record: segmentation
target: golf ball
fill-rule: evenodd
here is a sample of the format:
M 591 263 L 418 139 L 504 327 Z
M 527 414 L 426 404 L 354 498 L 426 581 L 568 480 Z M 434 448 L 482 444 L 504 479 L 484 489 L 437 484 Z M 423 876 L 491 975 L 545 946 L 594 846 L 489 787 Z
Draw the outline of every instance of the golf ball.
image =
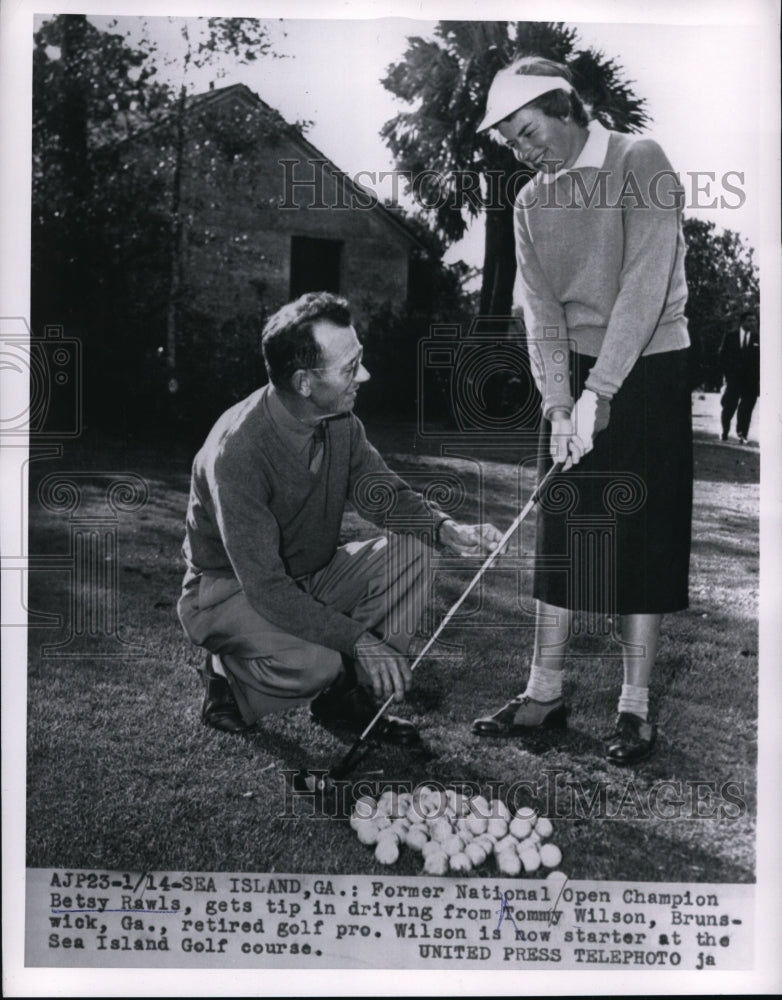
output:
M 397 799 L 400 815 L 405 815 L 407 812 L 413 800 L 412 793 L 404 792 L 398 795 Z
M 474 842 L 476 844 L 483 848 L 487 855 L 488 855 L 494 852 L 495 844 L 496 843 L 495 839 L 488 834 L 483 834 L 476 838 Z
M 511 834 L 518 840 L 524 840 L 532 831 L 532 825 L 527 819 L 521 819 L 517 816 L 511 821 L 509 829 Z
M 520 862 L 526 872 L 534 872 L 540 867 L 541 861 L 541 857 L 537 850 L 529 848 L 523 851 L 520 856 Z
M 430 821 L 428 825 L 430 834 L 433 840 L 443 841 L 454 834 L 450 823 L 446 817 L 442 816 Z
M 452 856 L 462 853 L 464 849 L 464 841 L 457 835 L 453 834 L 442 841 L 442 847 L 447 855 Z
M 495 846 L 495 853 L 499 855 L 508 850 L 517 852 L 519 844 L 516 838 L 509 834 L 508 835 L 499 840 Z
M 489 819 L 487 825 L 487 832 L 498 840 L 499 840 L 506 836 L 508 832 L 508 824 L 504 818 L 494 817 Z
M 505 875 L 512 876 L 516 876 L 520 874 L 522 863 L 516 853 L 511 851 L 507 851 L 497 856 L 497 865 L 500 872 Z
M 550 836 L 553 832 L 553 823 L 546 817 L 539 817 L 535 826 L 535 831 L 542 840 Z
M 557 869 L 562 860 L 561 849 L 549 840 L 554 831 L 554 825 L 548 817 L 540 816 L 531 807 L 522 807 L 513 814 L 501 799 L 488 800 L 480 795 L 471 798 L 453 789 L 438 789 L 425 785 L 412 792 L 395 793 L 390 790 L 384 791 L 377 800 L 368 795 L 361 796 L 354 803 L 349 822 L 360 843 L 373 847 L 377 863 L 393 866 L 399 859 L 402 846 L 421 854 L 425 874 L 442 876 L 450 872 L 465 873 L 486 863 L 488 856 L 494 853 L 499 873 L 513 877 L 523 872 L 533 873 L 542 866 L 548 870 L 547 877 L 565 878 Z M 317 781 L 311 775 L 308 781 Z
M 442 850 L 429 852 L 425 855 L 424 870 L 427 874 L 434 875 L 445 875 L 448 870 L 449 864 L 448 856 Z
M 390 829 L 396 832 L 403 837 L 411 827 L 410 822 L 406 819 L 400 819 L 402 818 L 393 820 Z
M 413 850 L 421 852 L 425 845 L 430 842 L 425 828 L 421 826 L 412 826 L 405 836 L 405 844 Z
M 484 863 L 487 857 L 487 853 L 481 845 L 476 842 L 474 842 L 467 845 L 464 852 L 467 857 L 469 858 L 474 867 L 477 867 Z
M 448 807 L 448 801 L 444 791 L 436 790 L 433 789 L 427 800 L 427 807 L 433 810 L 432 815 L 437 814 L 442 815 Z
M 487 799 L 481 795 L 479 795 L 472 798 L 469 803 L 469 807 L 470 811 L 473 815 L 488 819 L 490 815 L 489 803 Z
M 462 817 L 466 816 L 469 811 L 469 799 L 463 793 L 456 793 L 453 802 L 453 807 L 457 816 Z
M 406 812 L 406 816 L 412 824 L 423 823 L 426 818 L 426 813 L 420 801 L 421 800 L 414 799 L 408 806 Z
M 479 835 L 486 832 L 488 825 L 488 819 L 484 816 L 474 813 L 467 816 L 465 822 L 468 830 L 475 835 Z
M 505 803 L 498 799 L 494 799 L 490 805 L 490 818 L 499 818 L 503 820 L 507 823 L 511 820 L 511 815 L 509 810 Z
M 374 816 L 377 810 L 377 806 L 375 800 L 367 796 L 363 796 L 357 800 L 354 806 L 353 814 L 360 818 L 370 818 Z
M 372 845 L 377 842 L 379 835 L 379 831 L 374 821 L 370 820 L 361 820 L 359 825 L 356 831 L 359 842 L 366 845 Z
M 548 868 L 556 868 L 562 862 L 562 854 L 560 849 L 554 844 L 549 842 L 541 846 L 539 851 L 541 863 Z
M 375 851 L 375 857 L 381 864 L 390 865 L 395 864 L 399 857 L 399 849 L 396 840 L 390 836 L 381 836 L 377 843 Z

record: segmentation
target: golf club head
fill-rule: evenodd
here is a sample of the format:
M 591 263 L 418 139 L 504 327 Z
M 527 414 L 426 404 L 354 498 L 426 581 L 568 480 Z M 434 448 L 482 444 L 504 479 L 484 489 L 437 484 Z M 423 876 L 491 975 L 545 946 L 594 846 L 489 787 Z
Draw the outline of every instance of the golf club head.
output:
M 325 796 L 331 796 L 335 791 L 335 783 L 341 781 L 350 774 L 369 751 L 371 744 L 363 740 L 358 740 L 338 764 L 328 771 L 324 769 L 301 769 L 292 776 L 291 788 L 296 793 Z
M 353 771 L 360 761 L 365 757 L 369 750 L 371 745 L 368 741 L 360 738 L 336 766 L 331 769 L 328 777 L 332 780 L 340 780 L 344 778 Z

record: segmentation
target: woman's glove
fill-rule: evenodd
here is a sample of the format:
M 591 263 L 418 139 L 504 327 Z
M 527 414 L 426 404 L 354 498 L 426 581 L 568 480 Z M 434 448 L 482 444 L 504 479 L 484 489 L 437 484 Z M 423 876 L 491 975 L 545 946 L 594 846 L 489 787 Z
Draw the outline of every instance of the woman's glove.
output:
M 581 442 L 582 447 L 581 458 L 593 449 L 595 436 L 607 427 L 610 414 L 610 401 L 597 395 L 593 390 L 585 389 L 576 403 L 571 415 L 574 436 Z
M 562 462 L 565 471 L 580 462 L 584 455 L 593 449 L 595 436 L 607 426 L 610 410 L 609 400 L 598 397 L 591 389 L 584 391 L 570 414 L 563 410 L 555 411 L 551 414 L 551 453 L 553 462 Z

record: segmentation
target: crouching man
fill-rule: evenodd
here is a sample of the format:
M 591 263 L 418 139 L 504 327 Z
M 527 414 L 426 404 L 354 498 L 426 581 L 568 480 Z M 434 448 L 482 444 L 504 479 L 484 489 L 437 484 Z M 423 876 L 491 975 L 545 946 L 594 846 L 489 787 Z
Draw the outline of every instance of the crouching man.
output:
M 429 540 L 437 540 L 458 554 L 484 554 L 495 548 L 502 535 L 491 525 L 459 525 L 394 474 L 368 441 L 361 421 L 352 413 L 359 387 L 369 379 L 346 300 L 328 293 L 310 293 L 283 307 L 268 322 L 261 337 L 269 383 L 221 415 L 194 461 L 183 551 L 187 565 L 178 611 L 186 635 L 205 650 L 203 723 L 226 732 L 246 731 L 265 715 L 309 703 L 315 721 L 362 731 L 386 697 L 403 698 L 411 683 L 407 652 L 430 593 L 431 580 Z M 389 511 L 398 530 L 367 541 L 337 544 L 346 501 L 351 501 L 361 514 L 384 528 Z M 416 741 L 419 733 L 410 721 L 386 715 L 374 729 L 377 735 L 399 745 Z

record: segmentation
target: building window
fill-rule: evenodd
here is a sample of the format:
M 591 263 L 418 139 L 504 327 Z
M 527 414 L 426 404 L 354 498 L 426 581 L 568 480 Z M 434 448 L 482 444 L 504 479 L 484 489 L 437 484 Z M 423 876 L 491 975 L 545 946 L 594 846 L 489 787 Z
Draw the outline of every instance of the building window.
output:
M 290 295 L 292 299 L 311 291 L 324 291 L 340 293 L 340 267 L 343 242 L 339 240 L 316 238 L 300 236 L 293 236 L 291 240 Z

